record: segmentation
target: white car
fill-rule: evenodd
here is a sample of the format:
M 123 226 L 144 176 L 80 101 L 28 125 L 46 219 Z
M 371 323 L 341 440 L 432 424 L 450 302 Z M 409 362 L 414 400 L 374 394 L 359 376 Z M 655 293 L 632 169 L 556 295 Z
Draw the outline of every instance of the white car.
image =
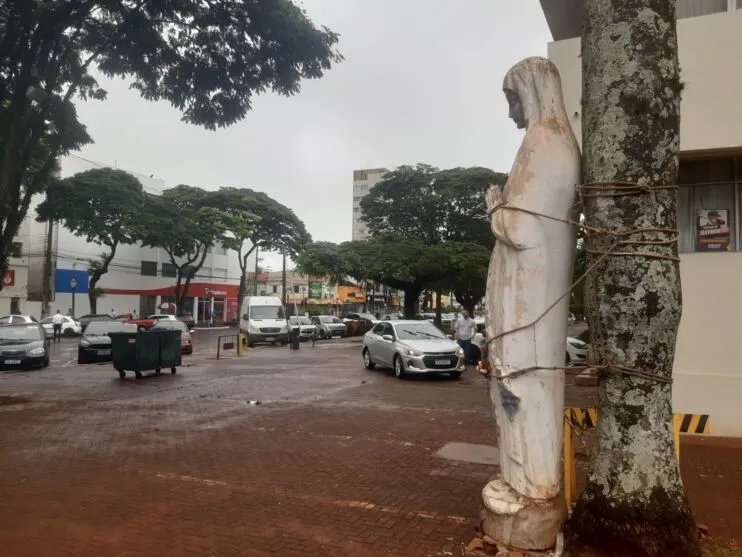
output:
M 8 315 L 0 317 L 0 325 L 14 324 L 27 323 L 39 323 L 35 318 L 31 316 L 21 315 Z
M 445 374 L 458 379 L 466 368 L 463 350 L 453 341 L 447 338 L 438 328 L 424 320 L 395 320 L 379 323 L 364 336 L 362 352 L 363 362 L 366 369 L 374 369 L 377 365 L 393 368 L 396 377 L 402 379 L 408 375 L 419 374 Z
M 587 343 L 575 338 L 567 337 L 566 341 L 565 365 L 580 365 L 585 364 L 587 357 L 588 347 Z M 487 335 L 486 326 L 483 322 L 481 328 L 472 339 L 472 347 L 470 357 L 472 363 L 480 361 L 482 350 L 486 341 Z M 480 329 L 479 325 L 477 328 Z
M 63 336 L 77 336 L 82 334 L 82 326 L 72 318 L 67 316 L 63 316 L 63 322 L 61 332 Z M 53 317 L 48 317 L 40 321 L 40 323 L 46 331 L 47 335 L 52 336 L 53 334 Z

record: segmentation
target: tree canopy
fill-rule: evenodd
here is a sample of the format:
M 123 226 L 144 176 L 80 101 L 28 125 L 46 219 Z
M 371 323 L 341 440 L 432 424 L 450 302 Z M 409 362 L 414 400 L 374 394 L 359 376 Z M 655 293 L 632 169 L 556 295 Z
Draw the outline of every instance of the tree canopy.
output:
M 88 272 L 90 278 L 88 290 L 91 312 L 97 312 L 98 282 L 107 272 L 119 245 L 137 243 L 144 234 L 141 217 L 145 202 L 142 186 L 138 179 L 124 171 L 107 168 L 84 171 L 63 180 L 56 180 L 47 188 L 45 200 L 37 207 L 37 220 L 42 222 L 49 220 L 61 222 L 63 226 L 75 234 L 86 238 L 88 242 L 108 247 L 99 260 L 90 260 Z
M 335 49 L 339 36 L 325 27 L 316 27 L 304 11 L 289 0 L 224 0 L 217 3 L 192 0 L 165 2 L 157 0 L 8 0 L 0 4 L 0 169 L 0 272 L 7 270 L 9 250 L 34 194 L 42 191 L 56 169 L 57 158 L 92 141 L 74 106 L 75 99 L 106 99 L 106 92 L 96 80 L 94 69 L 106 76 L 127 78 L 144 99 L 166 101 L 181 112 L 184 121 L 210 129 L 231 125 L 243 119 L 252 106 L 254 96 L 269 90 L 288 96 L 298 93 L 302 79 L 320 78 L 333 64 L 343 59 Z
M 210 248 L 224 239 L 230 229 L 231 221 L 228 214 L 208 204 L 210 192 L 189 185 L 180 185 L 174 188 L 165 190 L 161 196 L 150 195 L 144 212 L 141 217 L 146 227 L 146 232 L 143 237 L 143 245 L 162 248 L 167 254 L 176 271 L 175 302 L 179 313 L 183 310 L 183 300 L 188 294 L 188 288 L 195 274 L 202 268 Z

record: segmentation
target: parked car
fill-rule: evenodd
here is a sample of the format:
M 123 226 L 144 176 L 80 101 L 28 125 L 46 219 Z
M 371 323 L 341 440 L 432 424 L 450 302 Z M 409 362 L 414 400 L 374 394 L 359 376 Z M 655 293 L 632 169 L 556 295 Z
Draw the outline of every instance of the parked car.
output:
M 43 327 L 39 323 L 19 322 L 0 326 L 0 366 L 18 368 L 42 368 L 49 366 L 49 356 L 50 342 Z
M 312 322 L 315 326 L 317 336 L 322 339 L 334 337 L 341 337 L 347 335 L 347 326 L 338 317 L 332 316 L 312 316 Z
M 92 321 L 88 323 L 84 330 L 78 346 L 78 364 L 85 364 L 93 362 L 110 361 L 112 358 L 112 348 L 111 339 L 108 334 L 114 332 L 137 332 L 137 326 L 133 324 L 110 320 L 102 320 Z
M 300 330 L 300 340 L 308 340 L 312 338 L 315 334 L 316 328 L 312 321 L 309 317 L 297 316 L 291 316 L 288 320 L 290 326 L 294 327 L 298 326 Z
M 391 314 L 387 314 L 382 317 L 382 321 L 402 320 L 405 317 L 400 313 L 393 313 Z
M 375 324 L 379 322 L 379 321 L 373 314 L 369 313 L 349 313 L 344 316 L 343 320 L 344 322 L 352 320 L 362 321 L 366 321 L 370 323 Z
M 69 316 L 63 316 L 63 320 L 61 332 L 62 336 L 76 336 L 82 334 L 82 325 Z M 43 327 L 49 336 L 53 336 L 53 317 L 48 317 L 41 320 L 40 323 Z
M 76 320 L 80 323 L 83 333 L 86 328 L 91 322 L 108 321 L 113 321 L 113 319 L 110 315 L 106 314 L 86 314 Z
M 140 331 L 149 329 L 155 326 L 159 322 L 164 320 L 169 321 L 178 321 L 178 319 L 175 315 L 169 314 L 155 314 L 142 319 L 131 319 L 125 322 L 136 325 Z
M 588 346 L 585 342 L 575 338 L 567 337 L 566 341 L 565 365 L 577 365 L 585 363 L 587 358 Z M 482 353 L 486 354 L 485 345 L 487 338 L 487 334 L 486 323 L 482 323 L 481 327 L 477 324 L 477 332 L 472 340 L 472 345 L 470 357 L 470 363 L 478 363 L 482 358 Z
M 176 330 L 181 332 L 181 354 L 193 354 L 193 345 L 191 333 L 191 329 L 184 323 L 178 320 L 159 320 L 150 330 Z
M 0 325 L 15 324 L 25 323 L 28 324 L 35 323 L 39 323 L 33 316 L 19 315 L 7 315 L 0 317 Z
M 362 352 L 364 366 L 368 369 L 373 369 L 376 365 L 392 367 L 396 376 L 401 379 L 410 374 L 447 374 L 454 378 L 459 378 L 465 369 L 466 364 L 463 351 L 456 342 L 448 338 L 436 327 L 427 321 L 398 320 L 379 323 L 365 335 Z

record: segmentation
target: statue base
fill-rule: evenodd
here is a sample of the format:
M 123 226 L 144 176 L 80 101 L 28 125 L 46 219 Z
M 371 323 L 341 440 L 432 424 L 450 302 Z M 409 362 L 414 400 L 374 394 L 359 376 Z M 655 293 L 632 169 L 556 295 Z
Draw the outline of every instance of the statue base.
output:
M 483 498 L 485 509 L 481 526 L 483 534 L 488 538 L 494 540 L 497 544 L 513 548 L 525 553 L 529 551 L 543 551 L 553 549 L 563 526 L 566 509 L 563 497 L 558 497 L 548 500 L 540 500 L 530 499 L 515 491 L 500 478 L 488 482 L 483 491 Z

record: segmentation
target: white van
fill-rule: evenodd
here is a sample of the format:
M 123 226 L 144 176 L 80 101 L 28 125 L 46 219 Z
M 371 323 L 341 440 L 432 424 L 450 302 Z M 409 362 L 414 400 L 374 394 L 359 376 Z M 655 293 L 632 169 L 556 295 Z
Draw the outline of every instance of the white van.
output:
M 249 296 L 244 299 L 241 310 L 240 329 L 247 337 L 247 341 L 250 346 L 260 343 L 277 344 L 288 344 L 289 327 L 284 308 L 279 297 L 257 296 Z

